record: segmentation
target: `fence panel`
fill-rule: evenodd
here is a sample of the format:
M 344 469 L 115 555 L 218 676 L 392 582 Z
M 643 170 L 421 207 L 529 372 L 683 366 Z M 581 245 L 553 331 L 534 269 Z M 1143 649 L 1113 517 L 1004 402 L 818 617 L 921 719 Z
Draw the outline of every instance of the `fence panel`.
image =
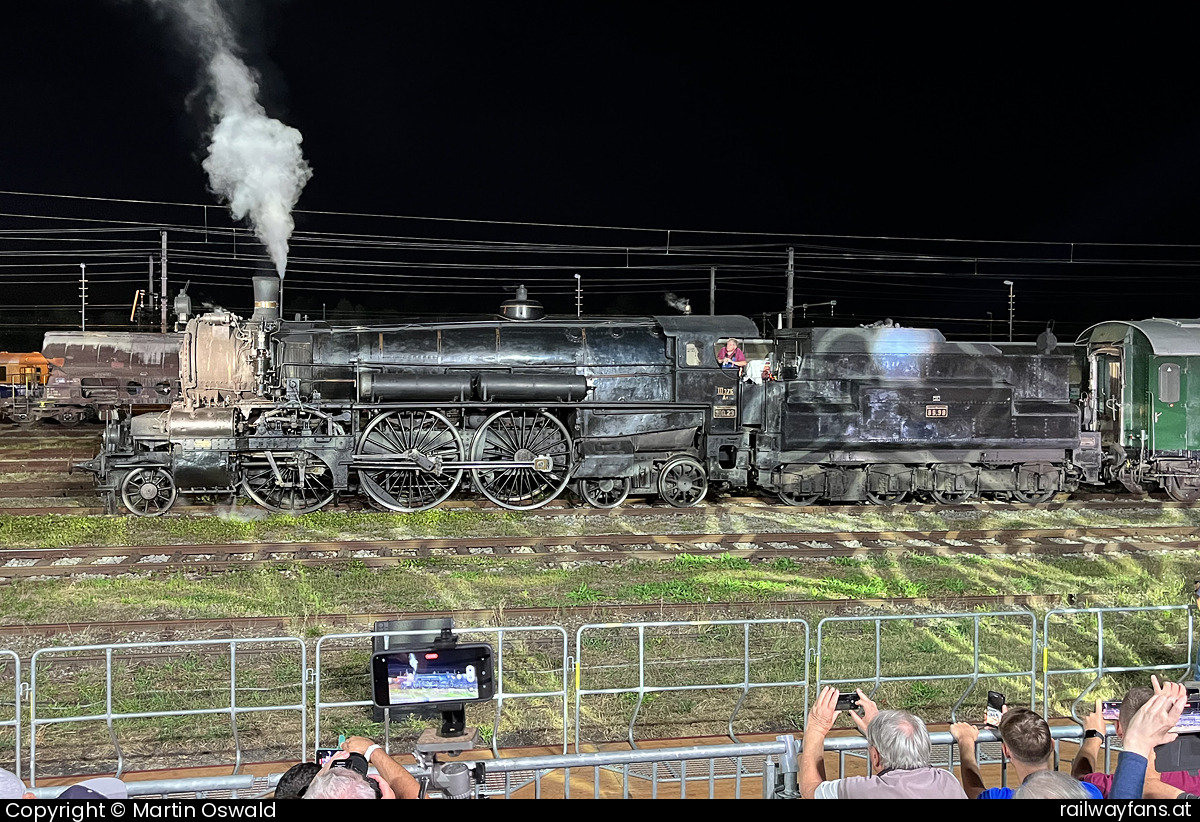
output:
M 945 717 L 954 722 L 970 695 L 984 684 L 1006 694 L 1009 704 L 1034 703 L 1036 686 L 1037 617 L 1028 611 L 832 617 L 822 619 L 817 628 L 817 689 L 832 684 L 844 691 L 858 687 L 885 706 L 912 710 L 931 722 Z M 969 718 L 981 722 L 987 695 L 980 692 L 971 704 Z M 962 684 L 958 690 L 944 687 L 955 682 Z
M 240 770 L 246 749 L 261 761 L 306 754 L 307 728 L 307 650 L 301 638 L 277 637 L 113 644 L 40 649 L 31 656 L 29 675 L 30 785 L 35 783 L 40 747 L 43 764 L 58 763 L 70 773 L 79 773 L 78 751 L 91 750 L 107 741 L 114 751 L 117 776 L 126 771 L 128 754 L 145 767 L 161 767 L 157 752 L 175 743 L 171 764 L 179 765 L 178 751 L 209 758 L 232 756 L 235 775 Z M 102 731 L 78 727 L 87 723 L 103 723 Z M 111 770 L 89 755 L 98 771 Z M 52 733 L 70 727 L 72 734 Z M 277 716 L 281 713 L 297 715 L 290 719 Z M 212 720 L 225 717 L 229 724 Z
M 20 658 L 14 651 L 0 648 L 0 692 L 4 695 L 0 704 L 0 750 L 5 751 L 0 763 L 0 767 L 5 767 L 20 776 L 21 768 L 22 670 Z M 10 703 L 8 696 L 11 692 L 12 697 Z
M 494 753 L 498 750 L 501 732 L 539 740 L 554 738 L 565 752 L 567 745 L 569 660 L 567 631 L 559 626 L 456 628 L 453 633 L 463 642 L 487 641 L 493 645 L 495 672 L 494 704 L 467 705 L 467 727 L 479 727 Z M 428 635 L 428 629 L 327 635 L 317 641 L 315 653 L 315 747 L 336 747 L 335 733 L 357 733 L 381 740 L 390 749 L 393 711 L 374 710 L 371 698 L 372 687 L 369 664 L 375 637 L 387 637 L 394 644 L 406 637 Z M 412 735 L 431 725 L 428 716 L 406 715 L 400 730 Z M 375 711 L 382 721 L 382 725 L 366 724 L 364 709 Z
M 1118 698 L 1131 686 L 1149 684 L 1149 675 L 1154 673 L 1174 679 L 1186 678 L 1193 670 L 1195 638 L 1194 628 L 1195 612 L 1188 606 L 1148 606 L 1127 608 L 1058 609 L 1047 612 L 1044 618 L 1042 639 L 1043 711 L 1047 714 L 1068 710 L 1078 720 L 1078 707 L 1089 697 Z
M 762 619 L 671 622 L 641 622 L 583 625 L 576 633 L 575 747 L 590 733 L 603 734 L 627 718 L 627 741 L 636 748 L 635 727 L 654 726 L 656 738 L 724 733 L 736 742 L 739 722 L 744 732 L 769 732 L 802 727 L 807 710 L 810 636 L 809 625 L 804 619 Z

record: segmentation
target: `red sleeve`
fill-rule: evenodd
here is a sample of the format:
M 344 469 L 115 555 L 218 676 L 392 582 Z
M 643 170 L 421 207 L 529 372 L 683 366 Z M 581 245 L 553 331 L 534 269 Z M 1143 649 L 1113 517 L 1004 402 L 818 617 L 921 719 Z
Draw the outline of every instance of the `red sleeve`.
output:
M 1100 790 L 1106 799 L 1110 791 L 1113 777 L 1109 774 L 1094 772 L 1081 777 L 1081 781 L 1090 783 Z M 1167 774 L 1163 774 L 1163 780 L 1165 783 Z M 1200 780 L 1197 780 L 1199 785 Z
M 1195 776 L 1186 771 L 1181 771 L 1177 772 L 1165 772 L 1160 774 L 1160 778 L 1164 783 L 1180 789 L 1189 793 L 1197 793 L 1200 789 L 1200 776 Z

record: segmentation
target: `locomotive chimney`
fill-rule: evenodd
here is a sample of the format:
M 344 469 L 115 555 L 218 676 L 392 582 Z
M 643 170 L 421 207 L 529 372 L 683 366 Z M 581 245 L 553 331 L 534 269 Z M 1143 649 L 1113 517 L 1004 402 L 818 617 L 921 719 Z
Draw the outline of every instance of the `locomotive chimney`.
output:
M 274 321 L 279 319 L 280 278 L 273 276 L 253 276 L 254 310 L 251 322 L 261 322 Z

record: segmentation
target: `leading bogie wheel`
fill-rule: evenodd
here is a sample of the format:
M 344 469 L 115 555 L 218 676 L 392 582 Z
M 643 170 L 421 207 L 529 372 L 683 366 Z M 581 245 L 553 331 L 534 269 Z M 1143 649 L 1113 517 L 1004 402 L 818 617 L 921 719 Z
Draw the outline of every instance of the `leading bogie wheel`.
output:
M 620 506 L 627 498 L 631 490 L 632 484 L 630 477 L 623 478 L 585 479 L 579 480 L 579 488 L 580 494 L 587 503 L 594 507 L 604 509 L 611 509 Z
M 138 516 L 159 516 L 168 511 L 177 498 L 177 489 L 169 471 L 160 467 L 133 468 L 123 479 L 120 490 L 122 502 L 131 513 Z
M 658 489 L 661 497 L 674 507 L 693 507 L 704 499 L 708 489 L 708 482 L 705 470 L 699 461 L 689 456 L 680 456 L 672 459 L 663 466 L 658 479 Z
M 306 451 L 268 451 L 251 453 L 243 462 L 242 490 L 259 505 L 273 512 L 300 515 L 314 512 L 328 505 L 334 497 L 332 469 L 319 457 Z

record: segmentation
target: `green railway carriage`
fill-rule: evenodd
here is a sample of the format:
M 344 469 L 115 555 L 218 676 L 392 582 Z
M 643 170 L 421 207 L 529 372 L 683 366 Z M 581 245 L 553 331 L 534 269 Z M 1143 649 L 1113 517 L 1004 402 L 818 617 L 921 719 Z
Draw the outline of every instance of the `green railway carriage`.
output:
M 1098 324 L 1085 330 L 1076 341 L 1085 353 L 1083 408 L 1083 430 L 1097 433 L 1104 457 L 1099 468 L 1100 480 L 1117 480 L 1134 492 L 1153 486 L 1161 487 L 1173 498 L 1186 501 L 1200 500 L 1200 319 L 1155 319 L 1136 322 L 1115 321 Z

